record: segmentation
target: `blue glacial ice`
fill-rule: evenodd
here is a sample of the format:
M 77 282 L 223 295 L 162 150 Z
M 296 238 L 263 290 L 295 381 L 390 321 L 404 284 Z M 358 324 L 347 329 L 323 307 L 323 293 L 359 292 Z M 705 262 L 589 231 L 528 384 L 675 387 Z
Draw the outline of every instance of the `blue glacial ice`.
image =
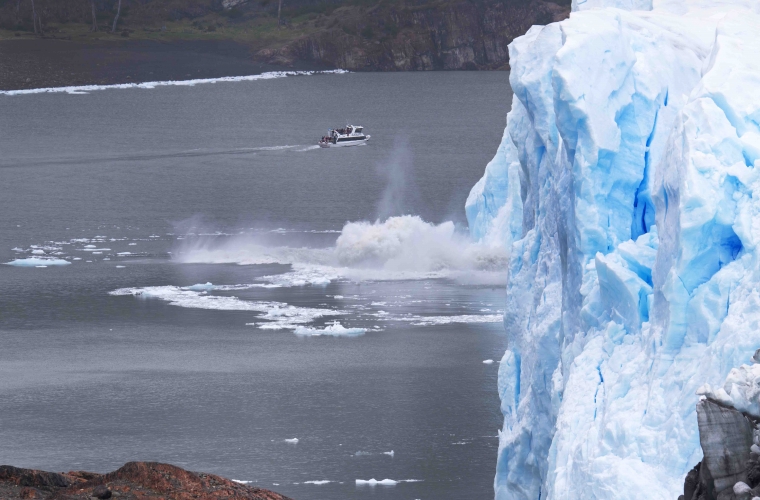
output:
M 504 422 L 500 435 L 495 487 L 496 499 L 641 499 L 675 499 L 682 491 L 684 474 L 701 459 L 695 407 L 700 394 L 718 392 L 732 369 L 748 362 L 760 343 L 760 177 L 760 36 L 760 2 L 752 0 L 574 0 L 572 17 L 562 22 L 533 28 L 510 45 L 511 83 L 514 93 L 503 141 L 481 180 L 474 186 L 465 206 L 472 236 L 479 241 L 500 242 L 509 250 L 509 274 L 504 320 L 509 344 L 499 366 L 498 386 Z

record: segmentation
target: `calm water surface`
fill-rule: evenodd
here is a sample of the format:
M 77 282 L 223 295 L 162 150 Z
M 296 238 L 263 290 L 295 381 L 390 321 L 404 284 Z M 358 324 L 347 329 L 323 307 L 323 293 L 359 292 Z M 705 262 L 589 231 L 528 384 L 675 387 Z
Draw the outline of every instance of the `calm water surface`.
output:
M 449 220 L 464 227 L 464 200 L 498 146 L 511 96 L 506 72 L 321 75 L 259 81 L 62 94 L 0 96 L 0 263 L 35 257 L 70 262 L 46 267 L 0 265 L 0 463 L 53 470 L 111 470 L 130 460 L 156 460 L 251 482 L 299 499 L 454 499 L 491 497 L 500 416 L 496 382 L 498 363 L 506 341 L 501 322 L 504 276 L 466 281 L 447 273 L 427 274 L 413 269 L 420 241 L 406 251 L 413 257 L 400 274 L 388 262 L 347 274 L 328 263 L 345 223 L 411 213 L 435 225 Z M 373 139 L 363 147 L 323 150 L 311 147 L 327 128 L 349 121 L 364 126 Z M 360 336 L 294 335 L 294 327 L 313 334 L 335 321 Z M 397 480 L 396 486 L 357 485 L 357 480 Z

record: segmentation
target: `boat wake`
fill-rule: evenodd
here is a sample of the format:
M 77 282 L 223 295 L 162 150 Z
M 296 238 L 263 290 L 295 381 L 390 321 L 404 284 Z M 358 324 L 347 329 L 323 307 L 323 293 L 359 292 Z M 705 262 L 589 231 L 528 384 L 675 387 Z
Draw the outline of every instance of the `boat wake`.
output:
M 67 158 L 57 157 L 53 159 L 34 159 L 18 161 L 13 158 L 10 166 L 14 167 L 23 166 L 68 165 L 96 164 L 106 162 L 129 162 L 150 161 L 160 159 L 243 155 L 249 155 L 267 152 L 287 151 L 304 152 L 319 149 L 319 146 L 293 145 L 278 145 L 274 146 L 245 147 L 226 149 L 215 149 L 199 148 L 190 150 L 173 152 L 98 156 Z M 0 159 L 0 167 L 4 166 Z

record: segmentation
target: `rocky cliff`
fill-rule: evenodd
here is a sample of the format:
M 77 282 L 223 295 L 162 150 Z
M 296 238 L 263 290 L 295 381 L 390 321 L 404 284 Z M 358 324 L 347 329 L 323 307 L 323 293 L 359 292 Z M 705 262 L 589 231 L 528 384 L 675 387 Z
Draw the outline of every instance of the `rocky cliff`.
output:
M 760 497 L 760 415 L 757 409 L 760 378 L 760 364 L 750 366 L 744 365 L 730 373 L 724 386 L 715 390 L 706 384 L 698 391 L 704 396 L 697 405 L 697 416 L 703 459 L 687 475 L 684 482 L 684 492 L 678 500 L 751 500 Z M 760 349 L 752 359 L 760 363 Z
M 121 500 L 156 500 L 170 498 L 176 500 L 204 499 L 247 500 L 289 500 L 288 498 L 268 490 L 248 486 L 211 474 L 190 472 L 172 465 L 150 462 L 129 462 L 116 471 L 106 474 L 77 471 L 65 473 L 56 473 L 5 466 L 0 466 L 0 497 L 4 500 L 31 499 L 62 500 L 81 500 L 117 498 Z

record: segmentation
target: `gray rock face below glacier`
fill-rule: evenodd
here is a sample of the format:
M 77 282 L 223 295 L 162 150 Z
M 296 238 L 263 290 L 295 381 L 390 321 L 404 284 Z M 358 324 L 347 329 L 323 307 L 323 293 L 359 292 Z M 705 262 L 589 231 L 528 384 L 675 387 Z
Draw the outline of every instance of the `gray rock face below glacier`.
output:
M 708 399 L 704 399 L 697 404 L 697 416 L 700 435 L 700 442 L 704 456 L 702 461 L 687 475 L 684 486 L 684 494 L 680 498 L 684 500 L 745 500 L 749 500 L 755 496 L 755 491 L 744 491 L 736 488 L 738 483 L 755 485 L 754 477 L 750 479 L 756 465 L 757 457 L 753 457 L 751 452 L 755 423 L 743 413 L 733 408 L 727 407 Z

